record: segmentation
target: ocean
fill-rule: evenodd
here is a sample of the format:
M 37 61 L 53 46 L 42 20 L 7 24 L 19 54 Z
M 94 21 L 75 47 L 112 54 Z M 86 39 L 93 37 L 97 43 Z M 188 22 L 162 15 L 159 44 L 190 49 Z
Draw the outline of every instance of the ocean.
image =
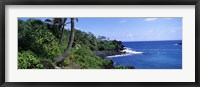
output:
M 177 40 L 175 41 L 147 41 L 129 42 L 123 42 L 123 44 L 127 49 L 125 50 L 129 52 L 129 54 L 127 55 L 123 55 L 119 56 L 119 55 L 107 57 L 107 58 L 112 60 L 113 61 L 115 66 L 123 65 L 126 66 L 133 66 L 137 69 L 182 69 L 182 44 L 182 40 Z M 179 44 L 180 42 L 181 44 Z

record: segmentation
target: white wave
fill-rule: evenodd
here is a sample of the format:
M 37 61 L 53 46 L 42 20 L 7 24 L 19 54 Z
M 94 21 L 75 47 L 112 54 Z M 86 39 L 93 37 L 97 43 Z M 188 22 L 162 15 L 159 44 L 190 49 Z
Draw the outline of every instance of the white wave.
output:
M 108 56 L 106 57 L 109 58 L 118 57 L 131 55 L 136 54 L 142 54 L 143 52 L 134 51 L 130 48 L 125 47 L 125 49 L 120 52 L 125 52 L 125 54 L 118 55 Z
M 175 44 L 173 45 L 177 45 L 179 44 Z
M 142 54 L 144 52 L 140 52 L 134 51 L 130 48 L 126 48 L 120 52 L 124 52 L 128 54 Z

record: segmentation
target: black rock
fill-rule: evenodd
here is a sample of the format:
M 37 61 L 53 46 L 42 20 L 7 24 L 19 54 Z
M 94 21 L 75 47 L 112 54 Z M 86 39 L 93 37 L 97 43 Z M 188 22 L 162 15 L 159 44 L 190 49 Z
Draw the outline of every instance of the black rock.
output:
M 127 66 L 128 69 L 135 69 L 135 67 L 133 66 Z

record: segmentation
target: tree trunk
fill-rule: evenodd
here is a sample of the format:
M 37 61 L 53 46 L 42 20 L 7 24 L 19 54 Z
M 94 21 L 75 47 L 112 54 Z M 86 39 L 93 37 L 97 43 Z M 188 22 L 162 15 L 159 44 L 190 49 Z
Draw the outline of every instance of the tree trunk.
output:
M 59 44 L 63 43 L 62 42 L 63 35 L 64 29 L 64 24 L 62 27 L 61 35 L 59 40 Z
M 62 25 L 61 23 L 62 26 L 61 29 L 61 34 L 59 42 L 61 45 L 62 41 L 63 35 L 65 24 L 65 23 L 67 19 L 68 18 L 61 19 L 62 23 L 61 21 Z
M 68 44 L 66 51 L 59 57 L 55 59 L 56 64 L 57 63 L 63 61 L 65 57 L 69 54 L 70 50 L 71 50 L 74 39 L 74 35 L 75 37 L 74 32 L 75 32 L 74 25 L 74 18 L 71 18 L 71 30 Z

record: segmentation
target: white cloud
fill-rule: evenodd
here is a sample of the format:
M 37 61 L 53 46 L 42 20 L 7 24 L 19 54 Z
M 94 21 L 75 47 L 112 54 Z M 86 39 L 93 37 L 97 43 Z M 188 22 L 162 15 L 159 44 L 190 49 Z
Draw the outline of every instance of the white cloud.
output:
M 126 23 L 128 21 L 124 20 L 121 20 L 120 23 Z
M 154 21 L 158 19 L 159 18 L 146 18 L 145 21 Z

